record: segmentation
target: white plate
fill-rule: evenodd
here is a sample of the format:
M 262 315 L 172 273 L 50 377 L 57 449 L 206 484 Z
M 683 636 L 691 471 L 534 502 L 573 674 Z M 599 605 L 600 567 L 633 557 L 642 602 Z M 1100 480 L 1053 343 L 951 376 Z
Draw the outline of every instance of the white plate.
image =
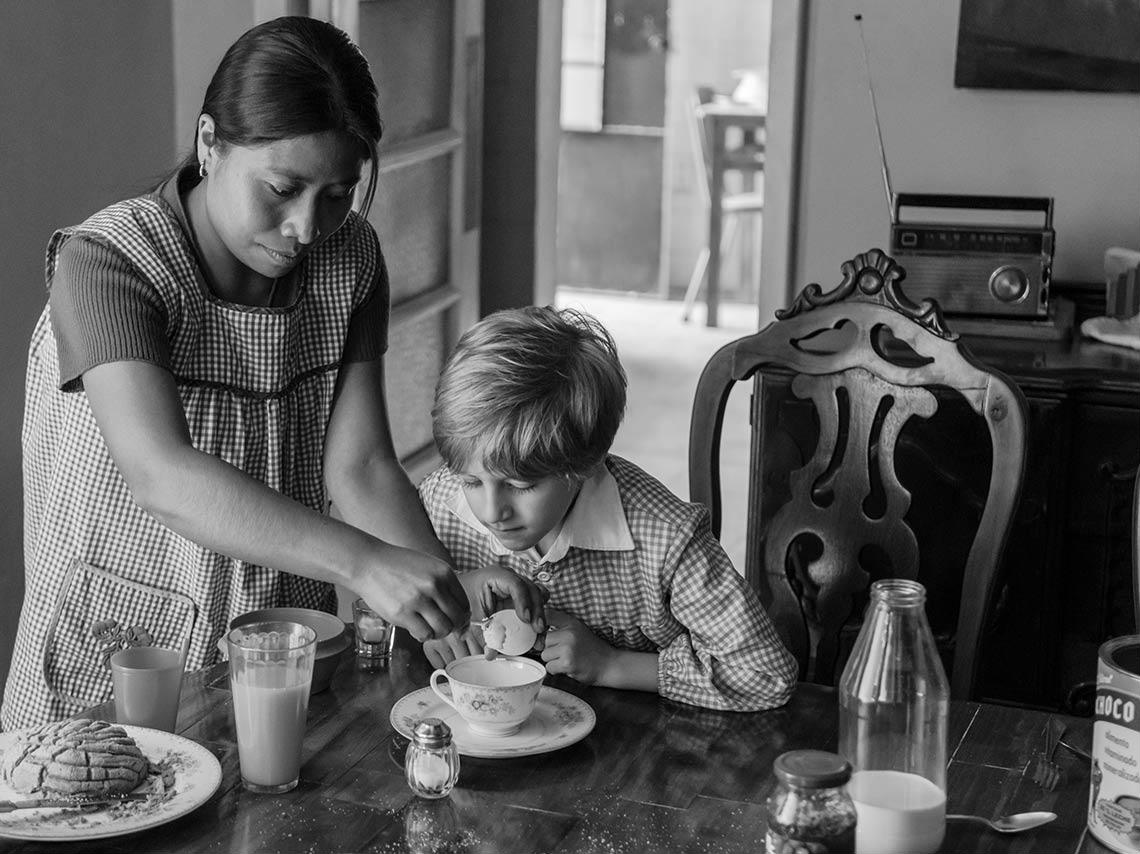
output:
M 183 737 L 149 728 L 121 725 L 128 735 L 134 739 L 142 752 L 154 764 L 165 764 L 174 771 L 172 785 L 167 789 L 159 776 L 153 774 L 136 791 L 155 792 L 147 801 L 125 802 L 89 812 L 60 808 L 26 809 L 0 814 L 0 837 L 26 840 L 51 841 L 93 840 L 137 832 L 170 822 L 190 812 L 208 800 L 221 784 L 222 770 L 217 758 L 204 747 Z M 16 792 L 0 778 L 0 800 L 27 800 L 32 796 Z M 18 732 L 0 732 L 0 755 L 14 743 Z
M 390 718 L 392 726 L 409 741 L 416 722 L 425 717 L 436 717 L 445 721 L 451 729 L 454 741 L 460 754 L 480 758 L 499 758 L 534 755 L 553 751 L 575 744 L 591 732 L 596 722 L 596 714 L 586 702 L 568 693 L 548 686 L 542 686 L 534 711 L 518 733 L 509 736 L 491 737 L 475 734 L 458 713 L 435 694 L 430 687 L 415 691 L 401 698 L 392 708 Z

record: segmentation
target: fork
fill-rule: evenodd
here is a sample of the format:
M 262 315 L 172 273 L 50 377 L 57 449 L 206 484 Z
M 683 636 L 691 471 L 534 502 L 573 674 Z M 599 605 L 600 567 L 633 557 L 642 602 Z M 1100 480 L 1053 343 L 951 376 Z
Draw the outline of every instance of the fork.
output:
M 146 793 L 109 793 L 104 795 L 69 797 L 46 798 L 23 800 L 0 800 L 0 813 L 6 813 L 22 809 L 69 808 L 84 809 L 134 801 L 144 801 L 149 799 L 150 795 Z
M 1044 736 L 1044 749 L 1035 753 L 1028 763 L 1023 772 L 1023 776 L 1029 775 L 1035 784 L 1048 791 L 1054 790 L 1062 778 L 1062 771 L 1059 765 L 1053 761 L 1053 755 L 1065 732 L 1066 726 L 1063 721 L 1051 716 L 1045 729 Z

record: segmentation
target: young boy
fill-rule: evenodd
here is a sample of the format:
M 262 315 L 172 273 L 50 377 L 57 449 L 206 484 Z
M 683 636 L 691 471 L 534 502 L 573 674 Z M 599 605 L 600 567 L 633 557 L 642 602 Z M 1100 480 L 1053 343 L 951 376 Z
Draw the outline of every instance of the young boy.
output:
M 445 463 L 421 483 L 420 494 L 438 535 L 462 573 L 494 564 L 508 568 L 549 592 L 545 617 L 549 627 L 541 653 L 548 670 L 586 683 L 656 692 L 670 699 L 715 709 L 754 710 L 780 706 L 791 696 L 797 664 L 778 638 L 762 606 L 710 532 L 707 508 L 683 501 L 633 463 L 608 453 L 625 409 L 626 379 L 611 336 L 593 317 L 573 310 L 530 307 L 493 313 L 465 333 L 444 368 L 436 390 L 432 430 Z M 428 654 L 440 656 L 439 641 Z

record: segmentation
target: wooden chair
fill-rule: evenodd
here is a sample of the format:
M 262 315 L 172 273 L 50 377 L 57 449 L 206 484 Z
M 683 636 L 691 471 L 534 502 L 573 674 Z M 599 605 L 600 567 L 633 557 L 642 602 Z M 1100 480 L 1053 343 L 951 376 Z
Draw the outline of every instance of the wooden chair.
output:
M 706 117 L 705 106 L 713 101 L 716 95 L 712 87 L 700 86 L 689 100 L 689 130 L 698 190 L 706 211 L 711 214 L 714 175 L 713 160 L 713 141 Z M 723 224 L 719 242 L 719 256 L 725 259 L 732 248 L 741 219 L 747 219 L 749 225 L 755 225 L 764 208 L 764 194 L 762 189 L 738 189 L 723 187 L 720 196 L 720 218 Z M 683 303 L 682 320 L 687 322 L 702 286 L 706 279 L 711 255 L 711 246 L 707 243 L 700 251 L 687 285 Z M 749 187 L 762 167 L 765 149 L 762 140 L 751 140 L 746 156 L 758 163 L 756 171 L 750 170 Z
M 916 578 L 928 588 L 927 611 L 947 664 L 954 698 L 974 696 L 980 642 L 992 604 L 997 568 L 1018 499 L 1024 470 L 1026 405 L 1021 391 L 998 373 L 980 366 L 946 326 L 939 308 L 931 299 L 914 306 L 898 287 L 906 272 L 880 250 L 873 249 L 842 264 L 842 282 L 829 293 L 812 283 L 766 328 L 723 346 L 708 362 L 697 384 L 691 424 L 689 462 L 691 500 L 710 506 L 714 531 L 719 537 L 721 515 L 719 446 L 726 401 L 734 384 L 753 378 L 751 460 L 749 477 L 745 576 L 758 592 L 786 643 L 801 662 L 801 679 L 835 684 L 857 632 L 872 581 L 882 577 Z

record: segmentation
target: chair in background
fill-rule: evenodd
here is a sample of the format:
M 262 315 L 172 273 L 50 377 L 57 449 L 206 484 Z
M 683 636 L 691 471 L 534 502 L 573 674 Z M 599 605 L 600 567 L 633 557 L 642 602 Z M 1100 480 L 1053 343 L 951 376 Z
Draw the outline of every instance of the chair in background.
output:
M 981 638 L 992 608 L 997 569 L 1019 495 L 1024 471 L 1026 403 L 1020 390 L 995 371 L 985 370 L 958 342 L 932 300 L 913 305 L 898 287 L 906 273 L 888 256 L 874 248 L 842 265 L 843 281 L 829 293 L 812 283 L 768 327 L 723 346 L 708 362 L 697 384 L 691 423 L 689 457 L 691 499 L 710 507 L 714 532 L 719 536 L 721 519 L 719 447 L 727 398 L 735 383 L 753 379 L 750 471 L 734 473 L 749 478 L 745 576 L 758 592 L 783 639 L 800 662 L 802 679 L 834 685 L 857 634 L 871 582 L 884 577 L 916 578 L 928 588 L 927 611 L 950 676 L 954 698 L 974 696 Z
M 697 178 L 698 191 L 708 215 L 710 241 L 717 230 L 712 223 L 715 218 L 720 221 L 719 258 L 727 257 L 733 245 L 741 220 L 746 219 L 755 232 L 763 209 L 764 195 L 762 189 L 755 189 L 755 177 L 762 171 L 764 158 L 764 142 L 751 134 L 729 158 L 712 126 L 709 108 L 716 96 L 713 88 L 701 86 L 689 100 L 689 125 L 692 151 Z M 709 241 L 698 255 L 685 292 L 682 319 L 687 322 L 702 285 L 707 280 L 712 253 Z M 744 176 L 740 189 L 725 186 L 724 173 L 739 170 L 744 167 Z M 713 209 L 714 199 L 718 200 L 718 210 Z M 719 181 L 719 192 L 713 189 Z M 722 162 L 713 163 L 718 156 Z

